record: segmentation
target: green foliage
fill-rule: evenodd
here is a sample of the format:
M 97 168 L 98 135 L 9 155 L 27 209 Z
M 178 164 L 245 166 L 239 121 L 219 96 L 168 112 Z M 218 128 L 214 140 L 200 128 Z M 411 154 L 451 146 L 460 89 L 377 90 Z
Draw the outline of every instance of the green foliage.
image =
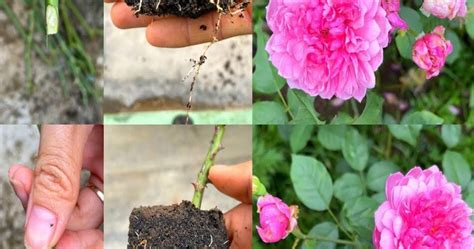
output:
M 33 74 L 34 58 L 37 58 L 43 63 L 51 68 L 56 68 L 47 73 L 54 75 L 58 81 L 65 97 L 71 97 L 72 89 L 77 88 L 80 92 L 81 98 L 84 106 L 88 106 L 90 102 L 97 104 L 102 94 L 101 87 L 96 82 L 100 72 L 96 64 L 92 51 L 96 51 L 87 47 L 95 43 L 99 44 L 103 36 L 102 27 L 94 26 L 86 21 L 84 11 L 78 7 L 81 2 L 70 0 L 52 0 L 40 1 L 24 0 L 14 4 L 22 4 L 27 11 L 18 16 L 12 9 L 12 2 L 0 0 L 0 12 L 4 13 L 14 27 L 20 38 L 25 42 L 24 53 L 24 64 L 25 70 L 24 79 L 25 87 L 30 94 L 42 87 L 36 80 Z M 46 34 L 56 34 L 51 36 Z
M 311 236 L 323 237 L 333 239 L 333 240 L 338 239 L 339 235 L 339 232 L 337 227 L 334 223 L 330 222 L 324 222 L 314 226 L 309 232 L 308 235 Z M 302 249 L 334 249 L 336 248 L 336 244 L 332 242 L 323 242 L 315 240 L 305 240 L 302 245 Z
M 254 124 L 281 124 L 287 122 L 287 118 L 284 113 L 285 111 L 283 107 L 277 102 L 273 102 L 265 101 L 266 102 L 261 102 L 253 104 L 253 118 Z
M 293 155 L 290 174 L 293 184 L 293 186 L 298 197 L 305 205 L 311 209 L 321 211 L 328 208 L 333 195 L 333 185 L 331 177 L 322 163 L 311 157 L 297 155 Z
M 254 102 L 269 101 L 279 103 L 283 108 L 286 119 L 281 124 L 384 124 L 393 123 L 416 124 L 444 124 L 457 123 L 474 125 L 474 63 L 474 4 L 473 0 L 468 1 L 469 10 L 466 19 L 442 20 L 433 16 L 427 17 L 419 11 L 422 1 L 402 1 L 400 15 L 408 24 L 410 28 L 406 31 L 398 30 L 392 34 L 393 37 L 388 47 L 384 51 L 383 63 L 376 73 L 376 85 L 374 89 L 370 89 L 361 104 L 353 100 L 342 101 L 342 105 L 336 101 L 323 99 L 319 97 L 310 96 L 300 90 L 290 89 L 269 60 L 265 45 L 271 32 L 265 24 L 265 9 L 269 0 L 258 0 L 253 3 L 253 14 L 255 36 L 254 43 L 255 50 L 254 63 L 255 69 L 253 77 Z M 425 80 L 425 75 L 412 60 L 412 48 L 417 38 L 424 33 L 429 33 L 439 24 L 446 28 L 446 38 L 452 42 L 454 48 L 452 53 L 447 59 L 447 63 L 439 76 L 429 80 Z M 414 144 L 411 137 L 408 143 Z M 387 115 L 392 118 L 386 120 Z
M 465 126 L 398 125 L 382 126 L 355 126 L 325 125 L 309 128 L 305 126 L 258 126 L 254 128 L 254 174 L 260 178 L 269 193 L 280 198 L 289 205 L 298 205 L 300 210 L 298 224 L 302 232 L 309 236 L 323 237 L 330 240 L 301 240 L 298 248 L 338 248 L 342 249 L 371 248 L 371 238 L 374 225 L 374 212 L 385 199 L 385 184 L 388 176 L 396 172 L 406 173 L 415 166 L 427 168 L 437 164 L 450 181 L 460 184 L 463 188 L 463 196 L 468 203 L 474 206 L 474 181 L 472 177 L 472 169 L 474 165 L 474 130 Z M 263 244 L 255 233 L 254 248 L 292 248 L 296 236 L 290 235 L 284 240 L 275 244 Z M 258 226 L 258 216 L 254 213 L 254 224 Z M 351 243 L 345 244 L 335 242 L 336 240 Z

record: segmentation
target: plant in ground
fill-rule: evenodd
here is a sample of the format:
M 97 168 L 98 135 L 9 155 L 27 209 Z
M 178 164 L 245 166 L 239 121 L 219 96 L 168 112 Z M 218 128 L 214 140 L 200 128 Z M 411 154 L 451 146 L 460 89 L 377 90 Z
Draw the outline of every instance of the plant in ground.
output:
M 254 175 L 254 195 L 263 196 L 270 194 L 288 204 L 298 205 L 297 226 L 288 236 L 282 228 L 290 224 L 288 218 L 267 221 L 268 226 L 275 227 L 277 240 L 268 240 L 269 236 L 254 229 L 253 248 L 323 248 L 327 249 L 390 248 L 391 235 L 397 245 L 409 243 L 423 237 L 436 236 L 427 242 L 436 244 L 446 238 L 446 243 L 468 246 L 459 248 L 470 248 L 472 228 L 469 217 L 474 204 L 474 181 L 472 175 L 474 164 L 474 138 L 472 128 L 458 125 L 432 126 L 413 125 L 355 126 L 328 125 L 323 126 L 296 125 L 292 126 L 259 126 L 255 128 L 253 141 Z M 254 223 L 258 227 L 272 216 L 262 217 L 255 198 Z M 273 217 L 287 217 L 283 211 Z M 429 165 L 440 165 L 437 170 Z M 421 164 L 425 169 L 413 167 Z M 413 218 L 406 213 L 416 214 Z M 431 231 L 428 224 L 434 225 Z

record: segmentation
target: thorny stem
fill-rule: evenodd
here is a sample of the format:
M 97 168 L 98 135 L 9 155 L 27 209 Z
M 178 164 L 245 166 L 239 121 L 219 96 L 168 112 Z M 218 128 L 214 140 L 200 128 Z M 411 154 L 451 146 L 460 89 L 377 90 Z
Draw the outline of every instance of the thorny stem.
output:
M 214 164 L 214 161 L 217 154 L 222 148 L 221 143 L 225 130 L 225 125 L 216 125 L 212 141 L 204 161 L 201 169 L 197 177 L 197 182 L 193 183 L 195 189 L 192 201 L 196 208 L 200 209 L 202 201 L 204 190 L 208 181 L 208 175 L 211 168 Z

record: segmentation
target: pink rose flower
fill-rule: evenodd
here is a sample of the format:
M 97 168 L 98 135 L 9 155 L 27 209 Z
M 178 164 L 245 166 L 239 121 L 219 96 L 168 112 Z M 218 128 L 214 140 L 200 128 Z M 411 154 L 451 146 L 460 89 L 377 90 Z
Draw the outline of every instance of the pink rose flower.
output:
M 417 39 L 413 47 L 412 57 L 414 61 L 421 69 L 425 70 L 427 74 L 425 78 L 429 79 L 438 75 L 444 66 L 447 57 L 452 53 L 453 49 L 452 45 L 450 41 L 445 39 L 444 35 L 445 29 L 443 26 L 437 26 L 432 33 L 426 34 Z
M 426 12 L 435 16 L 442 19 L 447 18 L 451 20 L 458 16 L 463 17 L 467 14 L 467 9 L 466 0 L 424 0 L 422 7 L 422 11 Z
M 301 89 L 312 96 L 319 96 L 325 99 L 330 99 L 334 97 L 346 100 L 353 97 L 360 101 L 365 97 L 367 89 L 375 87 L 375 72 L 383 61 L 383 49 L 389 44 L 389 32 L 392 27 L 389 22 L 386 11 L 382 8 L 380 0 L 270 0 L 267 9 L 267 22 L 273 33 L 266 46 L 271 61 L 278 70 L 279 74 L 286 79 L 291 88 Z
M 257 226 L 257 231 L 261 239 L 266 243 L 274 243 L 279 241 L 287 237 L 289 233 L 293 231 L 297 224 L 297 206 L 292 206 L 290 207 L 278 198 L 268 194 L 267 195 L 259 197 L 257 203 L 258 212 L 260 215 L 260 226 Z
M 392 32 L 396 29 L 406 30 L 409 28 L 406 22 L 399 16 L 400 6 L 400 0 L 382 0 L 382 6 L 385 10 L 387 13 L 387 17 L 389 21 L 392 26 L 391 32 Z
M 473 248 L 474 240 L 471 234 L 472 230 L 472 224 L 470 218 L 472 211 L 462 199 L 460 186 L 449 182 L 436 166 L 434 166 L 426 170 L 416 167 L 409 171 L 406 176 L 400 173 L 393 174 L 388 177 L 386 183 L 386 200 L 378 209 L 375 214 L 375 229 L 373 235 L 373 242 L 376 249 L 391 249 L 400 248 L 423 249 L 460 249 Z

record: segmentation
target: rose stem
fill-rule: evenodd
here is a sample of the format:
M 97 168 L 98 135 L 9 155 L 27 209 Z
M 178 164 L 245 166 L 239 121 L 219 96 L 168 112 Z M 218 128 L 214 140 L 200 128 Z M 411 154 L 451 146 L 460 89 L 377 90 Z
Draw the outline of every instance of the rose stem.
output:
M 47 35 L 52 35 L 57 33 L 58 32 L 59 20 L 59 5 L 58 0 L 46 0 L 46 27 Z
M 215 128 L 213 138 L 202 167 L 197 177 L 197 182 L 193 183 L 195 189 L 192 201 L 196 208 L 200 209 L 202 201 L 204 190 L 208 181 L 208 176 L 210 169 L 214 164 L 214 161 L 217 154 L 222 148 L 221 143 L 225 130 L 225 125 L 216 125 Z

